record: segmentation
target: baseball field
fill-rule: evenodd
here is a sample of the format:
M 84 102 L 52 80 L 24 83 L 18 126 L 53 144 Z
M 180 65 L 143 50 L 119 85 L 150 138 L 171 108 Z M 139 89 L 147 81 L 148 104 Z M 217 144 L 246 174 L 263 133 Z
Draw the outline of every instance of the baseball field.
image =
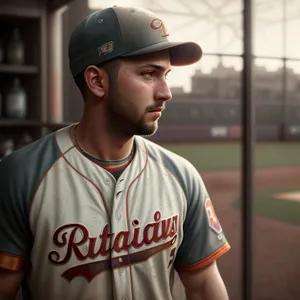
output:
M 255 300 L 300 300 L 300 286 L 298 282 L 300 275 L 300 154 L 300 142 L 284 143 L 271 143 L 257 143 L 254 148 L 254 162 L 255 170 L 254 174 L 253 221 L 253 284 Z M 240 143 L 194 143 L 192 144 L 161 144 L 166 148 L 188 159 L 199 171 L 202 176 L 213 201 L 218 216 L 231 247 L 231 251 L 219 260 L 219 267 L 229 292 L 231 300 L 241 300 L 241 256 L 242 252 L 241 243 L 242 234 L 241 225 L 241 159 L 242 149 Z
M 204 144 L 198 143 L 192 143 L 190 144 L 161 144 L 166 148 L 186 158 L 193 163 L 196 168 L 201 171 L 224 170 L 238 170 L 241 166 L 242 145 L 239 143 L 208 143 Z M 300 143 L 293 142 L 289 143 L 279 143 L 271 142 L 269 143 L 259 143 L 254 146 L 255 167 L 259 168 L 295 166 L 300 166 Z

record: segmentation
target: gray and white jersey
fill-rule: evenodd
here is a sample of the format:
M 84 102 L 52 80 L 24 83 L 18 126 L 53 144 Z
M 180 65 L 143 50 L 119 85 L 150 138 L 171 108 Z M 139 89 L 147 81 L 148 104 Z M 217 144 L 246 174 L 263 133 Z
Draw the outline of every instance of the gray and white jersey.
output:
M 174 270 L 185 271 L 200 269 L 214 261 L 230 249 L 212 205 L 209 195 L 197 170 L 185 159 L 141 137 L 135 136 L 136 153 L 131 163 L 117 180 L 108 172 L 78 151 L 70 137 L 70 127 L 65 127 L 5 157 L 0 164 L 0 267 L 12 270 L 27 269 L 23 287 L 23 299 L 46 300 L 110 300 L 114 299 L 139 300 L 173 300 Z

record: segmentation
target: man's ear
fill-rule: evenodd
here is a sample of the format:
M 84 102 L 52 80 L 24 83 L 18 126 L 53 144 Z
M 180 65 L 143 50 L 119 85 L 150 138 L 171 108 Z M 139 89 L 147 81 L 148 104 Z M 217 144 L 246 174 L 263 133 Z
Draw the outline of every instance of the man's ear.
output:
M 84 77 L 87 85 L 88 90 L 96 96 L 102 98 L 104 97 L 108 90 L 108 83 L 109 83 L 108 79 L 108 75 L 104 69 L 101 69 L 95 66 L 90 66 L 88 67 L 87 67 L 84 73 Z

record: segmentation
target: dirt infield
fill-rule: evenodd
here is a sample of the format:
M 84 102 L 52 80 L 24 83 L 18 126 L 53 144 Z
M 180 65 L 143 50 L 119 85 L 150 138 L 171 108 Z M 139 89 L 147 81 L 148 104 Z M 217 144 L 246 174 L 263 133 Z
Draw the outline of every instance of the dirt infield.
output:
M 287 224 L 261 217 L 254 217 L 254 225 L 253 234 L 254 242 L 253 265 L 253 288 L 254 290 L 253 299 L 258 300 L 300 300 L 300 286 L 299 282 L 300 274 L 300 227 Z M 223 229 L 231 246 L 231 251 L 219 260 L 219 267 L 229 292 L 231 300 L 242 300 L 241 293 L 241 258 L 241 236 L 242 232 L 241 227 L 241 216 L 240 212 L 232 207 L 232 201 L 239 195 L 240 191 L 241 173 L 236 171 L 222 171 L 214 172 L 201 172 L 202 176 L 213 201 L 217 213 L 222 224 Z M 259 170 L 255 171 L 255 190 L 277 187 L 300 186 L 300 167 L 285 167 L 283 168 L 274 168 Z M 300 217 L 300 205 L 299 207 L 299 219 Z

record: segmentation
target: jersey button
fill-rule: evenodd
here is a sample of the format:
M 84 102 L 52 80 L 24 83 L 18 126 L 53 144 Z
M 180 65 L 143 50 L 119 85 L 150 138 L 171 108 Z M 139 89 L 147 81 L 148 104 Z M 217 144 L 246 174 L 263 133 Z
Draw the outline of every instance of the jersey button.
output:
M 123 260 L 120 256 L 119 260 L 120 264 L 124 261 Z
M 120 213 L 116 214 L 116 219 L 119 220 L 121 219 L 121 215 L 119 214 Z

